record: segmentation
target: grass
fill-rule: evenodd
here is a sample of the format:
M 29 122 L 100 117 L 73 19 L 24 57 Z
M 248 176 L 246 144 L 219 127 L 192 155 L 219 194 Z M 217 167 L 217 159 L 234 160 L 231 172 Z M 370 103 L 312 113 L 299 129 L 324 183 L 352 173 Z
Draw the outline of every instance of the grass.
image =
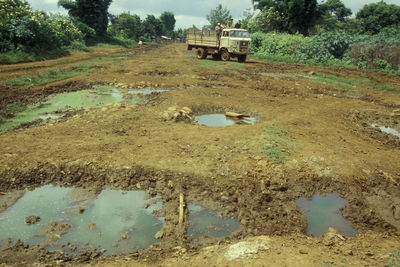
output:
M 313 81 L 325 84 L 329 84 L 334 86 L 337 87 L 346 89 L 351 90 L 357 89 L 356 84 L 355 82 L 350 80 L 339 77 L 333 75 L 329 75 L 321 73 L 317 73 L 314 75 L 298 75 L 301 77 L 313 80 Z
M 382 85 L 373 83 L 366 79 L 358 80 L 351 79 L 339 77 L 334 75 L 330 75 L 321 73 L 317 73 L 314 75 L 299 75 L 302 77 L 310 79 L 314 81 L 322 83 L 326 83 L 339 87 L 347 89 L 356 89 L 358 85 L 359 86 L 362 86 L 371 88 L 375 90 L 396 92 L 400 89 L 386 85 Z
M 268 126 L 263 130 L 264 135 L 263 139 L 260 144 L 261 148 L 261 153 L 267 156 L 268 160 L 273 161 L 278 163 L 282 163 L 286 161 L 288 156 L 290 152 L 290 149 L 293 145 L 294 140 L 287 136 L 288 132 L 284 129 L 280 127 L 276 126 Z
M 263 72 L 265 73 L 260 73 L 260 75 L 273 78 L 279 80 L 284 78 L 299 77 L 309 79 L 315 82 L 332 85 L 336 87 L 342 88 L 348 90 L 352 90 L 357 89 L 357 86 L 368 87 L 374 90 L 395 92 L 399 92 L 399 88 L 388 86 L 389 85 L 376 84 L 372 82 L 367 79 L 358 79 L 360 80 L 338 77 L 338 76 L 321 73 L 316 73 L 313 75 L 296 74 L 296 73 L 292 74 L 278 73 L 267 73 Z
M 238 68 L 242 68 L 246 65 L 245 64 L 233 61 L 227 61 L 223 62 L 223 64 L 229 66 L 229 67 Z
M 396 250 L 391 253 L 390 257 L 386 266 L 391 267 L 400 267 L 400 251 Z
M 289 78 L 298 77 L 298 75 L 297 74 L 293 74 L 277 73 L 260 73 L 260 75 L 273 78 L 279 80 L 283 78 Z
M 110 61 L 118 62 L 123 60 L 123 58 L 116 58 L 114 54 L 113 56 L 109 57 L 99 57 L 83 61 L 75 65 L 62 68 L 50 68 L 47 72 L 39 74 L 22 77 L 19 77 L 7 80 L 1 81 L 2 84 L 6 85 L 25 89 L 41 85 L 74 77 L 80 75 L 84 74 L 89 73 L 95 70 L 94 65 Z M 56 62 L 60 64 L 67 63 L 74 60 L 69 59 L 63 59 Z
M 4 123 L 7 119 L 13 116 L 17 113 L 24 111 L 26 108 L 25 106 L 15 103 L 11 103 L 13 104 L 8 104 L 0 110 L 0 123 Z
M 80 75 L 88 73 L 93 71 L 95 69 L 84 66 L 76 66 L 72 67 L 56 69 L 50 68 L 47 72 L 35 75 L 20 77 L 3 81 L 1 83 L 8 86 L 16 87 L 26 89 L 45 84 L 70 78 Z
M 215 69 L 223 72 L 225 71 L 225 67 L 218 63 L 218 62 L 211 60 L 201 60 L 200 62 L 200 66 L 207 69 Z

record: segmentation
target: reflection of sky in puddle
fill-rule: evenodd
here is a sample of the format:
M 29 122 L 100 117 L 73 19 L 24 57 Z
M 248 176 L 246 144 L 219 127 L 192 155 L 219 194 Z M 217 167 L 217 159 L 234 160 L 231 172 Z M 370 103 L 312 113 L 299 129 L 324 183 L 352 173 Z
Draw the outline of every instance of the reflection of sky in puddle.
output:
M 153 215 L 152 211 L 162 209 L 161 198 L 145 200 L 146 195 L 145 191 L 124 191 L 104 190 L 90 203 L 83 214 L 78 214 L 79 206 L 73 207 L 69 200 L 68 193 L 73 189 L 67 188 L 54 187 L 49 185 L 29 191 L 10 208 L 0 214 L 0 241 L 9 238 L 15 240 L 19 239 L 27 243 L 34 244 L 41 241 L 35 235 L 43 226 L 52 221 L 58 221 L 72 225 L 67 234 L 60 237 L 59 244 L 71 243 L 79 248 L 88 243 L 99 249 L 107 249 L 106 254 L 117 253 L 128 253 L 134 250 L 143 249 L 158 241 L 154 236 L 161 228 L 164 219 Z M 33 225 L 25 224 L 25 218 L 32 215 L 40 216 L 41 221 Z M 93 231 L 88 226 L 92 224 L 97 225 Z M 147 204 L 152 204 L 147 209 L 143 207 Z M 126 239 L 122 239 L 122 235 L 126 235 Z M 153 204 L 156 199 L 157 203 Z
M 320 236 L 326 232 L 329 227 L 333 227 L 337 229 L 338 233 L 347 236 L 357 236 L 357 230 L 353 228 L 351 222 L 347 221 L 342 215 L 339 209 L 347 205 L 349 202 L 343 199 L 335 193 L 332 194 L 328 194 L 324 197 L 319 195 L 314 195 L 310 201 L 303 197 L 300 197 L 296 202 L 300 209 L 302 213 L 306 216 L 307 220 L 307 233 L 313 234 L 315 236 Z
M 400 138 L 400 133 L 394 129 L 389 127 L 383 126 L 379 126 L 376 124 L 371 124 L 371 127 L 377 127 L 383 132 L 394 135 Z
M 139 90 L 131 90 L 127 92 L 130 94 L 139 94 L 148 95 L 154 93 L 159 93 L 166 92 L 169 90 L 161 89 L 141 89 Z
M 5 121 L 4 123 L 0 124 L 0 130 L 5 130 L 23 123 L 30 122 L 38 119 L 57 118 L 61 117 L 64 114 L 60 113 L 55 114 L 56 111 L 71 109 L 76 110 L 84 108 L 97 108 L 114 103 L 119 103 L 125 101 L 133 104 L 137 104 L 138 100 L 134 98 L 124 100 L 124 91 L 126 94 L 126 91 L 107 86 L 95 86 L 95 90 L 84 90 L 59 94 L 51 96 L 47 101 L 32 106 L 28 106 L 26 110 L 15 115 L 15 117 Z
M 253 117 L 247 117 L 240 119 L 233 118 L 225 116 L 225 114 L 206 114 L 202 115 L 196 116 L 197 121 L 198 119 L 198 124 L 204 125 L 212 127 L 221 127 L 230 126 L 238 124 L 242 124 L 246 125 L 253 124 L 257 122 L 257 119 Z
M 221 218 L 217 212 L 211 212 L 207 209 L 198 205 L 190 204 L 188 205 L 189 213 L 189 225 L 187 231 L 187 233 L 190 239 L 197 239 L 201 237 L 212 237 L 216 238 L 221 237 L 225 237 L 229 236 L 233 232 L 239 229 L 239 224 L 236 219 L 228 218 Z

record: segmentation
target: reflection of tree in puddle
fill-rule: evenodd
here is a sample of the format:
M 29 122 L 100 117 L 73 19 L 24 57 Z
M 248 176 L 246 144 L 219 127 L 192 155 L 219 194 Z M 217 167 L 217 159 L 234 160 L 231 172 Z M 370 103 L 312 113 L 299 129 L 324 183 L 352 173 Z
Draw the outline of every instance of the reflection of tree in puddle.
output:
M 41 245 L 47 246 L 57 246 L 70 243 L 78 248 L 84 248 L 86 244 L 90 244 L 95 248 L 106 249 L 108 254 L 115 253 L 127 253 L 135 249 L 143 249 L 158 241 L 154 236 L 161 228 L 164 221 L 163 218 L 155 216 L 154 213 L 162 208 L 161 198 L 157 197 L 146 200 L 144 191 L 130 191 L 126 192 L 111 190 L 92 190 L 64 188 L 50 186 L 46 186 L 27 192 L 16 204 L 0 214 L 5 220 L 0 222 L 0 229 L 7 229 L 11 231 L 0 231 L 0 241 L 9 238 L 13 240 L 21 240 L 29 244 L 37 244 L 43 242 L 43 226 L 61 226 L 68 225 L 72 227 L 57 234 L 49 243 L 46 233 L 46 242 Z M 38 223 L 28 226 L 24 223 L 24 217 L 37 214 L 41 219 Z

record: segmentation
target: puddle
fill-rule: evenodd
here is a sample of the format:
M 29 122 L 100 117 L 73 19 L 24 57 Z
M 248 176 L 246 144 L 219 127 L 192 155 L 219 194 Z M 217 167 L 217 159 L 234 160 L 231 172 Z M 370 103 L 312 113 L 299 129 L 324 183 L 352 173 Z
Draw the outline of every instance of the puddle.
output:
M 249 125 L 253 124 L 257 122 L 257 119 L 253 117 L 247 117 L 239 119 L 234 118 L 225 116 L 225 114 L 203 114 L 205 115 L 201 115 L 194 117 L 198 120 L 198 124 L 199 124 L 212 127 L 223 127 L 237 125 L 243 124 L 244 125 Z
M 240 225 L 236 219 L 228 218 L 223 218 L 216 212 L 211 212 L 207 209 L 198 205 L 190 204 L 188 205 L 189 213 L 189 225 L 187 231 L 188 238 L 192 240 L 198 239 L 202 237 L 211 237 L 215 238 L 224 237 L 230 236 L 233 232 L 239 229 Z
M 394 135 L 400 138 L 400 133 L 396 130 L 392 128 L 384 126 L 379 126 L 376 124 L 371 124 L 371 127 L 377 127 L 383 132 Z
M 62 111 L 73 110 L 84 108 L 98 108 L 110 104 L 124 102 L 134 104 L 139 104 L 140 100 L 135 98 L 125 99 L 123 95 L 127 93 L 127 90 L 114 88 L 109 86 L 95 86 L 95 89 L 91 90 L 85 90 L 60 94 L 51 96 L 47 101 L 30 106 L 24 111 L 18 114 L 13 118 L 5 121 L 4 123 L 0 124 L 0 131 L 5 130 L 20 125 L 20 124 L 30 122 L 39 119 L 58 118 L 64 115 Z
M 162 227 L 164 219 L 154 215 L 153 211 L 161 209 L 162 205 L 160 197 L 147 200 L 145 191 L 120 191 L 105 189 L 88 205 L 83 213 L 79 213 L 79 205 L 71 204 L 69 193 L 74 189 L 70 188 L 54 187 L 49 185 L 30 191 L 26 191 L 25 195 L 12 206 L 0 215 L 3 220 L 0 221 L 0 241 L 10 237 L 14 242 L 18 239 L 28 244 L 38 244 L 44 240 L 35 235 L 47 224 L 55 221 L 71 225 L 66 234 L 59 237 L 55 244 L 51 244 L 53 248 L 66 249 L 65 244 L 69 243 L 78 248 L 90 246 L 99 250 L 106 249 L 105 254 L 113 254 L 128 253 L 139 249 L 143 249 L 159 241 L 153 237 Z M 40 221 L 35 224 L 29 225 L 25 224 L 25 218 L 32 215 L 40 216 Z M 145 205 L 149 206 L 146 210 Z
M 129 90 L 128 93 L 131 94 L 138 94 L 149 95 L 153 93 L 160 93 L 169 91 L 170 90 L 162 89 L 139 89 L 141 90 L 137 89 L 139 90 Z
M 321 236 L 327 231 L 329 227 L 334 227 L 341 234 L 345 236 L 357 236 L 357 230 L 353 228 L 351 222 L 347 221 L 342 215 L 340 209 L 348 204 L 348 201 L 343 199 L 335 193 L 324 196 L 316 195 L 313 196 L 312 200 L 308 200 L 302 196 L 295 202 L 300 209 L 302 213 L 306 216 L 307 222 L 307 233 L 311 234 L 315 236 Z

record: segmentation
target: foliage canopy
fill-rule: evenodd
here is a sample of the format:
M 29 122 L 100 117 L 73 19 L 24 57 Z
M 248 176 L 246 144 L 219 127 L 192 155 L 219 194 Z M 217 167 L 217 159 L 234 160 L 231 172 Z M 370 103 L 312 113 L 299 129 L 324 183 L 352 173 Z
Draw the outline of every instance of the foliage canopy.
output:
M 227 24 L 230 19 L 232 19 L 232 16 L 227 8 L 224 8 L 220 3 L 215 9 L 211 9 L 209 14 L 206 17 L 210 24 L 210 28 L 213 29 L 215 28 L 218 23 L 220 23 Z
M 105 36 L 107 31 L 108 21 L 108 9 L 112 1 L 113 0 L 59 0 L 58 5 L 68 10 L 70 16 L 79 20 L 95 30 L 97 36 L 101 37 Z

